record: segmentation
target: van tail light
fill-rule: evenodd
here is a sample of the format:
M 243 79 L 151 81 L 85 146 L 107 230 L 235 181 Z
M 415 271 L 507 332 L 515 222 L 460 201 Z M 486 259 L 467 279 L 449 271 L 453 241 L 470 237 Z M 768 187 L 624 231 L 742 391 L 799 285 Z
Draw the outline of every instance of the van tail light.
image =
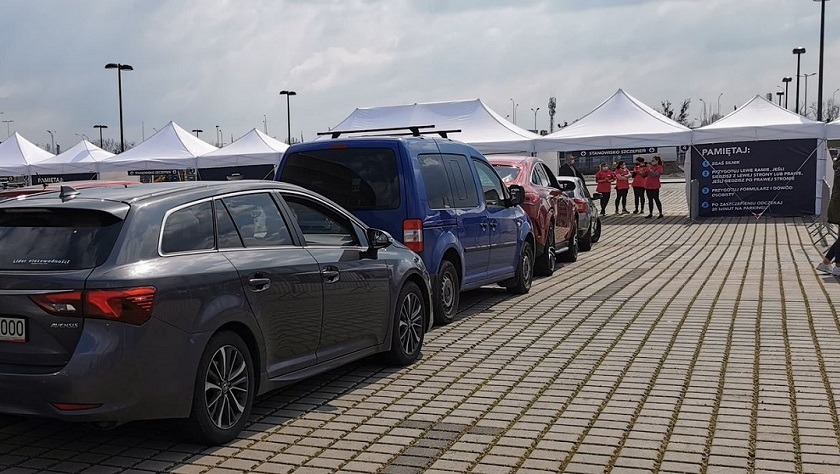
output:
M 534 204 L 538 202 L 540 198 L 540 196 L 536 193 L 530 192 L 526 192 L 524 196 L 524 203 L 527 204 Z
M 124 289 L 103 289 L 32 295 L 30 299 L 51 315 L 74 317 L 81 317 L 112 320 L 140 326 L 150 319 L 156 291 L 155 287 L 139 287 Z
M 587 204 L 585 200 L 579 199 L 575 198 L 577 199 L 574 199 L 575 204 L 579 213 L 586 213 L 587 211 Z
M 90 404 L 64 403 L 51 403 L 52 406 L 61 411 L 76 411 L 87 410 L 97 408 L 102 406 L 102 403 Z
M 423 251 L 423 222 L 419 219 L 409 219 L 404 221 L 403 226 L 403 243 L 410 249 L 418 253 Z

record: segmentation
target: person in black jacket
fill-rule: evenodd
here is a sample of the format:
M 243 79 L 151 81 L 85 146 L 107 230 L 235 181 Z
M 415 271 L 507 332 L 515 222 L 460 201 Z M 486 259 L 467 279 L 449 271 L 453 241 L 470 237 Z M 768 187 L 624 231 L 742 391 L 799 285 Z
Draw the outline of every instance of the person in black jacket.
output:
M 585 185 L 585 180 L 583 174 L 574 166 L 575 156 L 570 153 L 565 155 L 565 163 L 561 165 L 558 171 L 558 176 L 571 176 L 580 178 Z

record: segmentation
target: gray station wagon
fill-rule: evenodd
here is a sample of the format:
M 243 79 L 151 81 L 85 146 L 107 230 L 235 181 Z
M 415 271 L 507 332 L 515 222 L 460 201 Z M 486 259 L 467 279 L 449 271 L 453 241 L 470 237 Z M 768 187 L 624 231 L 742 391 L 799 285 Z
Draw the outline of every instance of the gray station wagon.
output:
M 430 278 L 420 257 L 382 231 L 370 228 L 331 201 L 294 185 L 263 181 L 164 183 L 118 188 L 73 189 L 67 185 L 57 192 L 0 200 L 0 387 L 0 413 L 48 417 L 89 422 L 104 427 L 139 419 L 183 418 L 192 437 L 215 444 L 231 440 L 243 428 L 256 395 L 369 355 L 383 352 L 390 363 L 407 365 L 419 358 L 425 332 L 430 323 Z

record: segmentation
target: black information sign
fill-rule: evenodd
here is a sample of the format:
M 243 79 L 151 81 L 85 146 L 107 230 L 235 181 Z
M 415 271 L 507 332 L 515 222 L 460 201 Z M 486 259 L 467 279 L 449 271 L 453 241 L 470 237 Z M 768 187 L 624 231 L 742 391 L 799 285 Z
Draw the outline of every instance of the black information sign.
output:
M 692 148 L 691 177 L 699 181 L 699 216 L 704 217 L 729 216 L 790 216 L 813 215 L 815 211 L 816 191 L 817 139 L 799 139 L 791 140 L 743 142 L 696 145 Z
M 586 157 L 591 157 L 606 156 L 610 157 L 624 155 L 654 154 L 658 152 L 658 147 L 641 147 L 639 148 L 609 149 L 603 150 L 587 150 L 583 151 L 567 152 L 567 154 L 574 154 L 575 156 Z
M 130 176 L 139 176 L 142 183 L 161 182 L 194 181 L 196 181 L 195 169 L 185 169 L 183 170 L 174 169 L 170 170 L 129 170 L 127 174 Z
M 97 180 L 97 173 L 74 173 L 72 174 L 62 174 L 46 175 L 36 174 L 31 177 L 33 185 L 44 184 L 58 183 L 70 181 L 74 181 Z

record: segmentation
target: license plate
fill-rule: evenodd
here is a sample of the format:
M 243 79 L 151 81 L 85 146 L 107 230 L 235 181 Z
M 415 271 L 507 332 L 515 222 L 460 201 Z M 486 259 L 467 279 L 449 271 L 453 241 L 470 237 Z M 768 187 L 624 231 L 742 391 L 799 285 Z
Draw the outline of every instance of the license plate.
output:
M 5 317 L 0 317 L 0 341 L 17 342 L 19 343 L 26 342 L 26 328 L 25 319 Z

